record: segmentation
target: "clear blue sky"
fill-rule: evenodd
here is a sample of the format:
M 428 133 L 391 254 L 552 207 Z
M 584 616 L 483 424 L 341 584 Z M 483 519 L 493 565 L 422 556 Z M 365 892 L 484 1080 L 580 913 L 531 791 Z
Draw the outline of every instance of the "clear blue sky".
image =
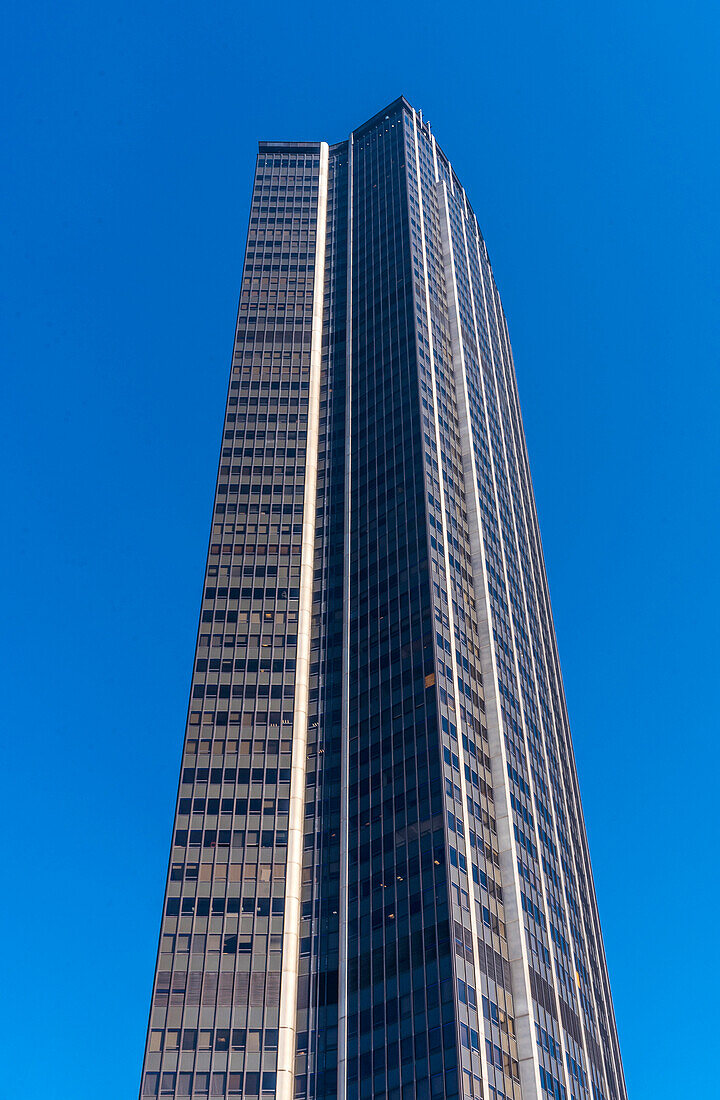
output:
M 15 2 L 4 38 L 2 129 L 4 251 L 2 270 L 3 626 L 5 815 L 0 1013 L 4 1096 L 36 1100 L 128 1100 L 138 1086 L 257 138 L 339 139 L 402 92 L 430 118 L 479 215 L 509 317 L 625 1065 L 632 1100 L 715 1096 L 718 1016 L 717 887 L 718 477 L 720 8 L 712 0 L 417 4 L 162 2 Z

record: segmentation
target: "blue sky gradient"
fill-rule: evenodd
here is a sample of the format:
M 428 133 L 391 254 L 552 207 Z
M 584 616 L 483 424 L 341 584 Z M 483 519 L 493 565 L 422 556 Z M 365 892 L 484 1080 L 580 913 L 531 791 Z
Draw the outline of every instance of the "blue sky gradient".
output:
M 128 1100 L 138 1089 L 257 139 L 339 139 L 402 92 L 429 117 L 479 216 L 509 319 L 628 1085 L 632 1100 L 709 1097 L 718 1090 L 710 1048 L 717 1038 L 717 768 L 718 595 L 719 213 L 720 8 L 711 2 L 484 3 L 385 5 L 198 2 L 11 3 L 2 70 L 4 261 L 2 265 L 3 634 L 6 842 L 0 971 L 4 1095 L 30 1100 Z

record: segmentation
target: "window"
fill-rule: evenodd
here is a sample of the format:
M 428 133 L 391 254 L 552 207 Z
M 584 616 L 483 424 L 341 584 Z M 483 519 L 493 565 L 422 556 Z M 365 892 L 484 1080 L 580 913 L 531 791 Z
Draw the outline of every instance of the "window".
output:
M 179 1049 L 180 1041 L 180 1031 L 176 1029 L 166 1030 L 165 1047 L 165 1051 L 175 1051 Z

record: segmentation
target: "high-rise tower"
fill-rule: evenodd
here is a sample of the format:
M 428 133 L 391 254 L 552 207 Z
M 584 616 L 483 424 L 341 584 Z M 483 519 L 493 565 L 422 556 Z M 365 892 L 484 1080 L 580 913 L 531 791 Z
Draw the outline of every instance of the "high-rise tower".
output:
M 260 142 L 143 1078 L 142 1097 L 276 1097 L 280 1100 L 432 1100 L 479 1097 L 485 1100 L 627 1100 L 624 1084 L 506 322 L 477 220 L 459 181 L 421 114 L 400 98 L 340 143 Z

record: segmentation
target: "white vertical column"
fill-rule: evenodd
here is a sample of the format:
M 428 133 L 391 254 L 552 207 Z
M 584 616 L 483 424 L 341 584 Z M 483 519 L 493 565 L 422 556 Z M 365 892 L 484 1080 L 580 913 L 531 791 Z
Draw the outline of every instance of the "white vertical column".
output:
M 541 745 L 543 767 L 553 811 L 550 826 L 554 844 L 558 851 L 562 850 L 557 830 L 557 797 L 554 786 L 550 779 L 550 765 L 547 759 L 546 740 L 552 741 L 558 758 L 562 757 L 552 714 L 549 723 L 543 713 L 540 697 L 539 676 L 535 661 L 535 651 L 531 642 L 528 653 L 532 670 L 532 683 L 535 708 L 539 715 L 543 735 Z M 531 554 L 527 522 L 524 511 L 524 499 L 521 470 L 516 447 L 512 436 L 508 437 L 500 419 L 500 433 L 506 457 L 506 475 L 509 484 L 511 480 L 510 462 L 512 461 L 518 485 L 518 498 L 520 515 L 516 515 L 518 503 L 511 502 L 512 526 L 517 559 L 522 562 L 519 525 L 522 525 L 525 546 Z M 499 400 L 502 389 L 510 419 L 512 412 L 507 381 L 511 368 L 498 322 L 497 293 L 492 296 L 492 310 L 501 364 L 495 364 L 495 382 Z M 562 884 L 562 897 L 565 901 L 563 918 L 555 912 L 555 921 L 562 925 L 567 944 L 576 953 L 577 947 L 569 927 L 567 897 L 563 860 L 558 861 L 558 876 Z M 532 640 L 533 634 L 530 612 L 530 598 L 524 569 L 519 569 L 520 589 L 525 628 Z M 561 1005 L 561 984 L 554 961 L 555 947 L 551 945 L 553 977 L 555 981 L 555 993 L 563 1052 L 567 1054 Z M 585 1060 L 585 1066 L 589 1069 L 588 1049 L 585 1034 L 585 1022 L 581 1013 L 578 1017 L 580 1028 L 580 1047 Z M 551 911 L 548 903 L 545 870 L 541 867 L 540 876 L 542 895 L 547 921 L 551 922 Z M 534 777 L 531 777 L 531 803 L 536 822 L 541 821 L 536 802 Z M 601 1065 L 599 1069 L 607 1090 L 607 1081 Z M 535 603 L 535 615 L 539 620 L 538 607 Z M 567 1072 L 567 1059 L 562 1067 Z M 567 1077 L 568 1089 L 573 1084 Z M 519 681 L 519 692 L 524 691 Z M 538 636 L 538 646 L 542 643 Z
M 513 550 L 518 563 L 519 591 L 520 599 L 512 599 L 515 612 L 528 637 L 532 639 L 533 633 L 528 609 L 515 510 L 516 506 L 511 493 L 508 511 L 509 516 L 507 536 L 501 533 L 506 591 L 510 599 L 507 564 L 508 546 Z M 526 647 L 532 673 L 532 682 L 529 690 L 522 675 L 516 635 L 514 615 L 509 623 L 513 652 L 513 662 L 520 705 L 520 723 L 526 743 L 530 743 L 527 728 L 525 698 L 532 696 L 541 724 L 545 725 L 540 702 L 535 661 L 532 643 Z M 498 409 L 498 428 L 501 445 L 502 459 L 506 484 L 511 489 L 514 481 L 511 468 L 512 440 L 507 439 L 503 421 L 501 375 L 504 371 L 504 362 L 499 365 L 490 343 L 490 361 Z M 571 1084 L 568 1074 L 567 1052 L 561 1006 L 560 985 L 555 955 L 555 945 L 551 942 L 549 946 L 554 998 L 561 1050 L 561 1080 L 569 1089 Z M 495 310 L 495 298 L 492 285 L 487 290 L 479 251 L 477 257 L 487 330 L 489 334 L 493 322 L 498 343 L 498 356 L 502 359 L 502 349 Z M 532 768 L 527 778 L 534 825 L 531 831 L 538 848 L 542 846 L 539 830 L 540 815 L 537 806 L 536 780 Z M 538 868 L 539 892 L 543 905 L 543 911 L 550 924 L 551 910 L 548 901 L 549 890 L 543 865 Z M 537 750 L 542 759 L 543 778 L 547 780 L 548 789 L 552 790 L 544 742 L 541 742 L 541 750 Z M 554 813 L 550 827 L 555 845 L 560 850 Z M 569 943 L 569 928 L 563 926 Z M 489 300 L 493 307 L 491 321 Z
M 450 569 L 448 543 L 450 526 L 448 522 L 441 463 L 442 449 L 438 416 L 438 400 L 433 331 L 429 284 L 425 215 L 422 189 L 417 116 L 414 114 L 414 164 L 417 189 L 422 261 L 425 318 L 427 323 L 432 401 L 433 433 L 439 469 L 438 492 L 443 533 L 442 541 L 444 582 L 448 600 L 447 614 L 452 645 L 450 656 L 454 701 L 460 698 L 455 640 L 455 627 L 453 605 L 453 592 Z M 465 852 L 468 868 L 468 887 L 473 900 L 468 910 L 471 928 L 474 982 L 477 993 L 477 1011 L 479 1027 L 485 1037 L 479 957 L 476 900 L 471 872 L 472 858 L 468 845 L 470 823 L 468 819 L 464 748 L 462 742 L 462 725 L 459 709 L 455 709 L 455 717 L 458 730 L 458 752 L 461 763 L 459 772 Z M 486 1098 L 489 1079 L 486 1046 L 483 1041 L 479 1053 L 484 1091 Z M 437 178 L 437 160 L 434 138 L 432 144 L 435 177 Z M 446 889 L 450 890 L 450 872 Z M 428 557 L 432 561 L 429 544 Z M 463 1068 L 459 1064 L 458 1073 Z
M 460 330 L 456 279 L 446 190 L 443 184 L 441 196 L 441 223 L 445 256 L 450 328 L 453 345 L 453 365 L 460 439 L 462 447 L 468 523 L 475 592 L 481 667 L 485 690 L 486 719 L 489 745 L 509 957 L 520 1077 L 523 1100 L 532 1100 L 541 1096 L 541 1090 L 534 1033 L 527 947 L 525 940 L 517 872 L 517 855 L 507 777 L 507 766 L 497 664 L 490 614 L 490 597 L 485 558 L 482 514 L 480 506 L 469 394 Z M 474 306 L 472 302 L 475 343 L 479 362 L 480 350 Z M 497 491 L 493 469 L 493 485 L 497 497 Z
M 341 733 L 340 798 L 340 885 L 339 910 L 338 1024 L 337 1091 L 338 1100 L 345 1100 L 347 1093 L 347 1023 L 348 959 L 348 879 L 349 777 L 350 600 L 351 520 L 352 370 L 352 303 L 353 189 L 353 134 L 348 138 L 347 237 L 347 278 L 346 299 L 345 422 L 343 556 L 343 599 Z
M 532 568 L 527 584 L 521 571 L 521 581 L 528 630 L 531 622 L 527 609 L 532 599 L 535 616 L 544 629 L 537 640 L 538 647 L 546 647 L 546 637 L 554 638 L 554 625 L 546 621 L 538 595 L 538 573 L 544 574 L 543 561 L 535 556 L 541 553 L 539 539 L 534 545 L 531 538 L 532 517 L 529 513 L 535 507 L 514 378 L 514 364 L 497 291 L 493 297 L 493 314 L 502 363 L 502 383 L 512 435 L 512 452 L 519 489 L 519 515 L 516 525 L 521 525 Z M 576 784 L 576 769 L 568 725 L 562 726 L 565 708 L 560 715 L 553 706 L 550 712 L 550 722 L 543 721 L 544 736 L 551 742 L 558 759 L 566 759 L 569 774 Z M 556 826 L 558 801 L 570 820 L 575 820 L 580 839 L 584 831 L 582 814 L 575 800 L 573 784 L 567 785 L 564 774 L 561 778 L 561 790 L 557 794 L 553 783 L 549 784 L 551 802 L 554 808 L 552 830 L 556 846 L 560 849 Z M 578 852 L 571 829 L 567 839 L 573 850 L 574 857 L 586 867 L 594 920 L 584 928 L 589 940 L 592 935 L 598 957 L 597 945 L 594 936 L 597 908 L 586 842 L 580 841 Z M 592 970 L 587 949 L 584 958 L 577 942 L 571 934 L 567 912 L 562 928 L 574 956 L 580 957 L 587 969 Z M 557 699 L 565 701 L 562 684 L 557 678 L 557 665 L 546 653 L 545 669 L 548 679 L 553 679 Z M 590 1077 L 590 1064 L 586 1034 L 588 1030 L 581 1006 L 580 1021 L 582 1039 L 579 1045 L 583 1051 L 586 1069 Z M 541 713 L 537 674 L 533 647 L 529 649 L 533 669 L 537 710 Z M 559 869 L 565 908 L 569 912 L 565 869 L 561 859 Z M 594 983 L 590 983 L 590 993 L 597 1021 L 604 1017 L 595 994 Z M 616 1061 L 615 1045 L 611 1044 L 612 1059 L 619 1080 L 623 1081 L 622 1068 Z M 609 1087 L 605 1068 L 602 1064 L 597 1067 L 607 1092 Z M 549 773 L 545 743 L 543 739 L 543 754 L 546 773 Z M 614 1026 L 608 1026 L 608 1033 L 612 1035 Z
M 282 955 L 276 1100 L 292 1100 L 294 1093 L 297 1000 L 298 980 L 307 748 L 309 677 L 313 593 L 322 338 L 329 146 L 323 142 L 320 147 L 311 341 L 305 476 L 304 491 L 295 689 L 293 716 L 293 735 Z

